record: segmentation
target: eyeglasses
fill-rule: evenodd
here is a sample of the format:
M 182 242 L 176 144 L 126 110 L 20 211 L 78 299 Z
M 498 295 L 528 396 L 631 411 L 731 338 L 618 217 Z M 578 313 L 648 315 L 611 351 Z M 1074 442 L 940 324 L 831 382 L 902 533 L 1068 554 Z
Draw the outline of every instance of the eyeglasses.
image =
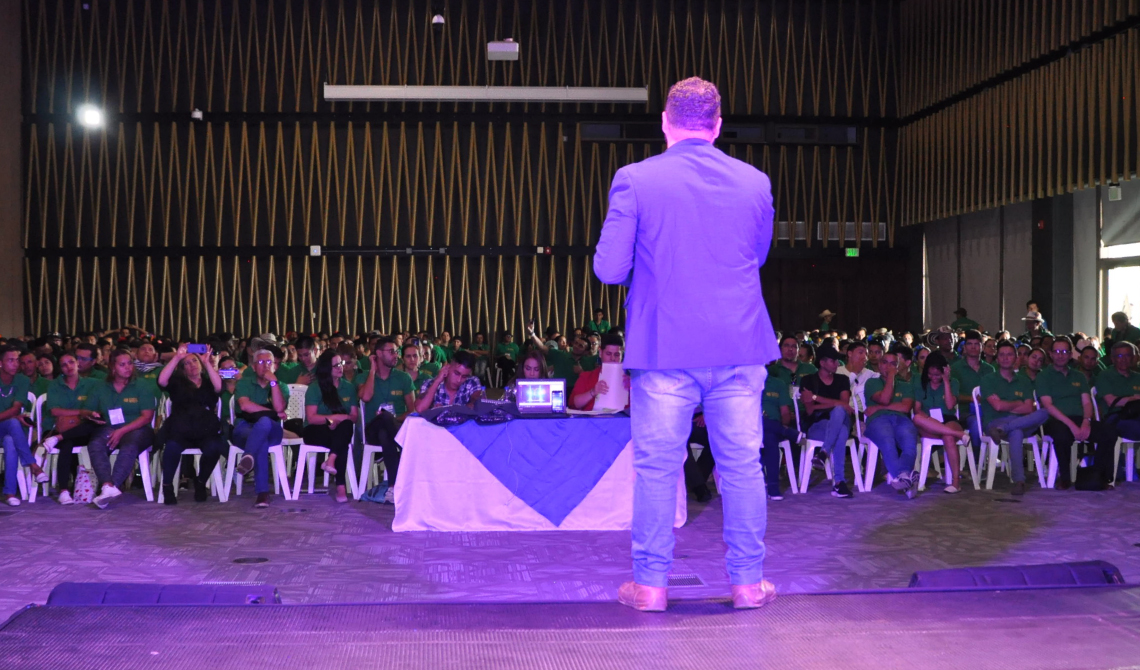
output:
M 385 348 L 387 349 L 380 350 L 379 353 L 392 354 L 394 354 L 398 353 L 398 349 L 394 348 Z
M 344 367 L 347 363 L 343 361 L 338 361 L 333 363 L 332 364 L 333 367 Z
M 1126 353 L 1115 354 L 1113 358 L 1120 359 L 1132 358 L 1134 355 L 1130 352 Z
M 269 360 L 258 360 L 254 362 L 254 365 L 264 366 L 268 366 L 273 365 L 275 361 Z

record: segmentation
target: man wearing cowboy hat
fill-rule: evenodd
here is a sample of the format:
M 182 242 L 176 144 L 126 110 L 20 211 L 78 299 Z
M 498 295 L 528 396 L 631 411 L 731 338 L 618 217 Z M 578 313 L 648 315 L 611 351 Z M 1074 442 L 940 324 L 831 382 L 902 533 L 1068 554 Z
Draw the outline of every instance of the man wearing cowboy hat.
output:
M 818 315 L 824 321 L 818 330 L 822 333 L 831 331 L 831 325 L 830 325 L 832 318 L 837 315 L 829 310 L 826 309 Z
M 1042 337 L 1053 335 L 1044 329 L 1044 320 L 1038 312 L 1034 311 L 1029 311 L 1026 316 L 1022 318 L 1026 325 L 1026 331 L 1022 338 L 1023 339 L 1029 340 L 1035 337 Z

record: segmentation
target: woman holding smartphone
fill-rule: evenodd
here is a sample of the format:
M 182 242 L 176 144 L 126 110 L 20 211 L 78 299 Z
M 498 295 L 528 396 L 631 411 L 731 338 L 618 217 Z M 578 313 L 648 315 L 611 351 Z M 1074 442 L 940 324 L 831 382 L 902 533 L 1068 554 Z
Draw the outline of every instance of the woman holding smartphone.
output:
M 199 448 L 202 453 L 198 473 L 193 479 L 195 490 L 194 497 L 197 502 L 207 501 L 209 494 L 207 482 L 219 459 L 228 447 L 221 431 L 221 423 L 217 414 L 217 406 L 222 388 L 222 382 L 207 353 L 189 354 L 187 345 L 183 344 L 158 375 L 158 385 L 168 393 L 171 401 L 171 412 L 165 423 L 166 439 L 162 457 L 163 473 L 163 494 L 165 505 L 175 505 L 177 501 L 173 478 L 183 451 L 190 448 Z

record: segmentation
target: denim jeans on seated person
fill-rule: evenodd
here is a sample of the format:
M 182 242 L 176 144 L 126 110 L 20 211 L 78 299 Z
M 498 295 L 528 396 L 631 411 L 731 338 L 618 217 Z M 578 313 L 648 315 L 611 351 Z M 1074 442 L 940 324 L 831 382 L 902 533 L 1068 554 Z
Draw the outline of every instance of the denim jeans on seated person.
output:
M 112 448 L 109 444 L 109 438 L 116 427 L 107 425 L 100 428 L 90 440 L 88 446 L 88 453 L 91 464 L 99 483 L 98 492 L 104 484 L 111 483 L 118 488 L 122 488 L 123 484 L 134 469 L 138 455 L 153 445 L 155 433 L 149 424 L 133 430 L 122 437 L 116 447 Z M 110 462 L 110 454 L 115 451 L 119 452 L 113 468 Z
M 833 475 L 833 485 L 845 481 L 846 445 L 850 434 L 851 416 L 843 407 L 833 407 L 825 420 L 818 420 L 809 427 L 807 431 L 808 439 L 822 442 L 823 448 L 832 461 Z
M 1007 434 L 1006 440 L 1009 444 L 1009 450 L 1011 471 L 1010 475 L 1013 482 L 1025 482 L 1023 440 L 1043 425 L 1050 415 L 1046 410 L 1040 409 L 1025 415 L 1013 415 L 997 418 L 984 425 L 986 430 L 999 425 Z
M 283 437 L 283 429 L 280 423 L 267 417 L 262 417 L 252 424 L 240 418 L 236 423 L 233 433 L 233 443 L 254 458 L 254 477 L 255 493 L 270 493 L 269 478 L 269 448 L 281 444 Z
M 799 433 L 794 426 L 785 426 L 778 421 L 764 417 L 762 419 L 763 447 L 761 451 L 761 458 L 768 495 L 780 495 L 780 464 L 781 454 L 780 443 L 786 440 L 795 445 Z
M 763 579 L 764 535 L 766 528 L 766 500 L 760 457 L 762 438 L 760 402 L 767 371 L 761 364 L 673 370 L 631 370 L 631 418 L 635 474 L 632 533 L 632 553 L 635 582 L 648 586 L 665 587 L 672 564 L 677 485 L 687 453 L 686 442 L 692 430 L 692 419 L 696 406 L 702 405 L 720 481 L 724 519 L 723 538 L 727 546 L 726 563 L 732 585 L 756 584 Z
M 18 487 L 17 475 L 19 471 L 19 466 L 27 467 L 33 465 L 35 461 L 27 440 L 27 429 L 17 418 L 13 417 L 0 423 L 0 437 L 4 451 L 4 473 L 3 494 L 16 494 Z
M 897 479 L 903 474 L 913 472 L 916 460 L 918 433 L 910 418 L 895 414 L 878 413 L 872 416 L 867 422 L 864 436 L 878 447 L 890 475 Z M 872 468 L 876 465 L 869 462 L 867 467 Z

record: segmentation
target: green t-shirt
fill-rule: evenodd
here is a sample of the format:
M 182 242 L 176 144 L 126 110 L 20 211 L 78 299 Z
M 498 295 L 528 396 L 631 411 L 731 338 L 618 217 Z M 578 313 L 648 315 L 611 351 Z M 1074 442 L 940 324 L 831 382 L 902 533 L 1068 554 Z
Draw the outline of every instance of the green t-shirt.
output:
M 433 345 L 434 356 L 432 361 L 440 365 L 445 364 L 451 360 L 451 352 L 449 348 L 446 348 L 439 345 Z
M 122 409 L 124 423 L 129 423 L 138 419 L 144 410 L 154 410 L 157 405 L 157 386 L 148 381 L 133 379 L 121 391 L 117 391 L 113 385 L 105 381 L 93 383 L 87 402 L 87 408 L 99 413 L 101 419 L 107 422 L 107 426 L 123 424 L 112 424 L 109 412 L 113 409 Z
M 299 377 L 303 374 L 312 374 L 309 370 L 302 365 L 298 364 L 290 368 L 281 367 L 276 374 L 278 381 L 287 384 L 296 384 Z
M 95 385 L 105 383 L 97 380 L 80 378 L 75 389 L 71 389 L 62 376 L 54 380 L 50 380 L 42 410 L 42 427 L 44 434 L 55 428 L 56 418 L 51 413 L 51 409 L 58 409 L 73 410 L 84 409 Z
M 566 379 L 566 389 L 573 389 L 579 375 L 573 371 L 575 364 L 573 357 L 570 353 L 557 349 L 551 348 L 546 355 L 547 362 L 550 367 L 552 377 Z
M 425 373 L 422 368 L 417 372 L 417 376 L 414 381 L 414 389 L 418 389 L 423 388 L 423 384 L 426 382 L 430 382 L 433 378 L 433 375 Z
M 1113 342 L 1119 342 L 1126 341 L 1134 343 L 1140 343 L 1140 328 L 1131 324 L 1122 331 L 1114 328 L 1111 332 L 1111 338 Z
M 242 412 L 237 399 L 246 398 L 258 405 L 272 409 L 272 389 L 267 384 L 264 388 L 259 384 L 256 377 L 252 378 L 244 378 L 239 380 L 234 390 L 234 409 L 235 417 Z M 278 386 L 287 407 L 290 395 L 290 390 L 288 385 L 278 380 Z
M 406 373 L 399 370 L 391 370 L 387 379 L 381 379 L 378 373 L 375 377 L 372 399 L 365 404 L 365 415 L 364 419 L 366 422 L 378 414 L 381 405 L 390 404 L 394 407 L 394 416 L 400 416 L 408 411 L 405 396 L 414 392 L 413 379 Z
M 980 385 L 982 378 L 997 371 L 993 366 L 979 358 L 979 369 L 976 371 L 969 366 L 965 358 L 961 358 L 950 365 L 952 380 L 958 381 L 959 395 L 971 395 L 974 389 Z M 972 402 L 968 411 L 972 414 Z
M 1033 400 L 1034 382 L 1025 376 L 1015 374 L 1012 381 L 1007 381 L 998 371 L 982 378 L 980 386 L 980 403 L 982 410 L 983 425 L 987 425 L 995 419 L 1011 416 L 1010 412 L 999 412 L 993 409 L 987 399 L 991 395 L 997 395 L 1001 400 L 1008 401 Z
M 950 327 L 955 330 L 980 330 L 980 324 L 973 320 L 962 316 L 961 318 L 957 319 L 950 324 Z
M 592 321 L 587 324 L 586 331 L 597 333 L 600 335 L 605 335 L 611 330 L 611 326 L 609 322 L 603 319 L 601 322 L 596 322 Z
M 1090 388 L 1087 378 L 1078 370 L 1066 369 L 1065 375 L 1059 372 L 1052 366 L 1039 373 L 1035 387 L 1039 401 L 1046 396 L 1051 398 L 1053 405 L 1068 417 L 1083 417 L 1083 408 L 1081 398 L 1082 394 L 1090 394 Z
M 1103 400 L 1104 396 L 1125 397 L 1136 395 L 1140 395 L 1140 373 L 1131 370 L 1128 376 L 1124 377 L 1114 368 L 1110 368 L 1101 373 L 1097 378 L 1096 386 L 1097 392 L 1097 399 L 1102 419 L 1121 410 L 1124 404 L 1118 405 L 1110 410 L 1108 404 Z
M 914 386 L 912 382 L 896 376 L 894 380 L 893 393 L 890 404 L 896 403 L 908 398 L 914 399 Z M 868 407 L 884 406 L 873 399 L 874 395 L 886 388 L 885 379 L 881 377 L 876 377 L 868 380 L 864 387 L 864 394 Z M 873 414 L 870 420 L 880 416 L 893 415 L 909 418 L 909 414 L 892 410 L 878 411 Z
M 798 362 L 794 372 L 785 367 L 780 361 L 776 361 L 768 366 L 768 378 L 776 377 L 790 387 L 798 385 L 800 380 L 808 375 L 817 373 L 818 369 L 814 366 L 808 363 L 802 362 Z
M 597 355 L 588 354 L 581 357 L 577 362 L 584 372 L 592 371 L 600 365 L 600 357 Z
M 762 400 L 762 417 L 781 423 L 781 407 L 792 407 L 792 402 L 788 385 L 780 378 L 770 375 L 766 378 Z
M 504 356 L 509 356 L 511 360 L 518 362 L 520 353 L 519 347 L 516 343 L 512 342 L 510 343 L 500 343 L 496 345 L 494 352 L 496 359 Z
M 241 379 L 248 379 L 256 377 L 256 373 L 252 364 L 243 368 L 238 378 Z
M 38 376 L 32 387 L 32 391 L 37 397 L 46 394 L 51 384 L 55 380 L 48 379 L 42 376 Z
M 940 387 L 936 389 L 931 386 L 924 389 L 918 380 L 914 385 L 914 396 L 916 401 L 921 404 L 922 408 L 929 414 L 932 409 L 936 409 L 942 412 L 944 420 L 948 420 L 956 416 L 956 413 L 947 409 L 945 403 L 944 389 Z M 952 395 L 958 396 L 960 391 L 959 380 L 951 378 L 949 382 Z
M 349 413 L 358 403 L 358 398 L 355 386 L 346 380 L 341 379 L 337 387 L 337 392 L 343 406 L 344 413 Z M 315 382 L 307 386 L 305 401 L 306 406 L 316 406 L 318 415 L 329 415 L 334 414 L 324 402 L 319 384 Z M 309 423 L 306 417 L 306 426 Z
M 430 378 L 438 374 L 442 367 L 441 363 L 433 362 L 426 362 L 421 364 L 419 370 L 421 376 L 426 375 Z
M 92 368 L 89 372 L 85 378 L 88 378 L 98 380 L 106 380 L 106 372 L 97 368 Z
M 17 373 L 10 384 L 5 385 L 0 382 L 0 411 L 8 411 L 18 400 L 23 406 L 23 411 L 30 411 L 33 403 L 29 402 L 28 395 L 32 389 L 32 384 L 30 379 L 23 374 Z

